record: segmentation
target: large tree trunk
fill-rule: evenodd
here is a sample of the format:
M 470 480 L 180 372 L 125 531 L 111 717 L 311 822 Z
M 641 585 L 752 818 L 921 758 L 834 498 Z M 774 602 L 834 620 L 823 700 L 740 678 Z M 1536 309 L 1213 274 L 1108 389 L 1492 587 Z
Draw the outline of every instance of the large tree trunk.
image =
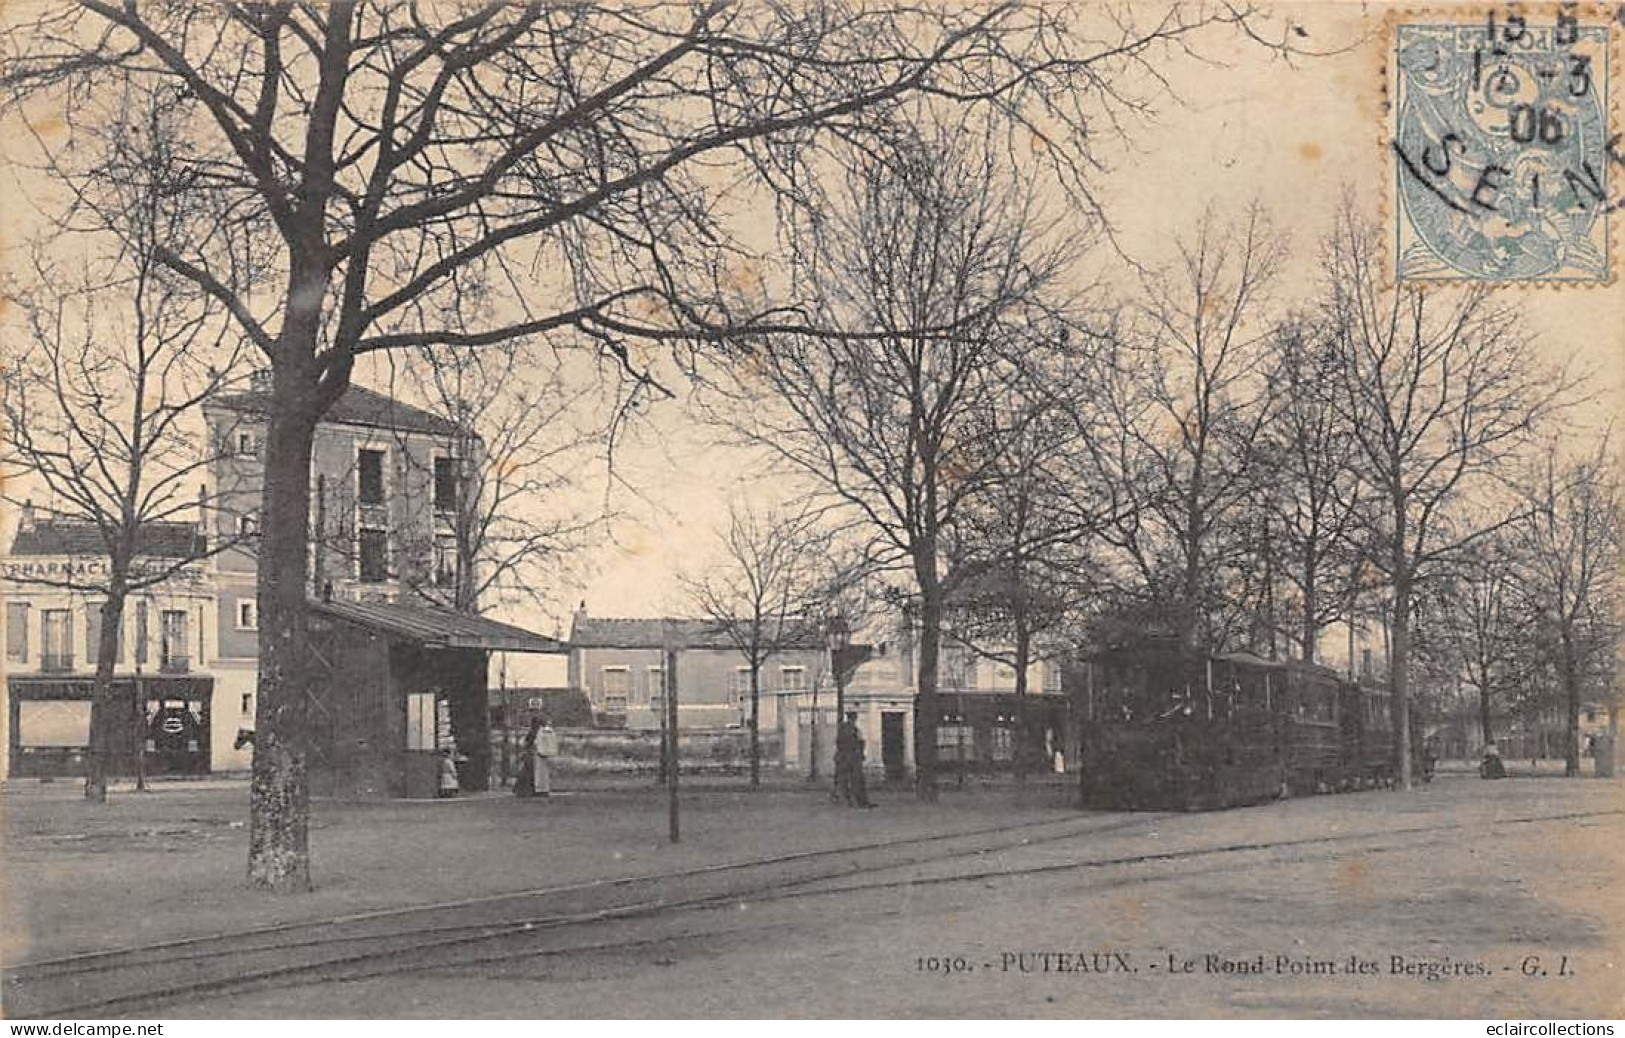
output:
M 1030 744 L 1030 731 L 1026 708 L 1026 697 L 1028 693 L 1028 669 L 1031 651 L 1031 636 L 1024 612 L 1018 608 L 1014 632 L 1015 694 L 1017 701 L 1017 723 L 1013 759 L 1015 779 L 1018 786 L 1025 785 L 1027 774 L 1027 757 L 1034 748 Z
M 1301 627 L 1301 657 L 1303 662 L 1311 664 L 1315 663 L 1318 655 L 1318 639 L 1320 632 L 1320 626 L 1317 619 L 1319 607 L 1318 573 L 1315 564 L 1306 561 L 1304 573 L 1303 608 Z
M 750 672 L 750 705 L 749 728 L 750 780 L 751 789 L 760 789 L 760 751 L 759 728 L 760 684 L 760 663 L 753 663 Z
M 1391 703 L 1396 771 L 1400 790 L 1411 790 L 1413 779 L 1410 749 L 1409 667 L 1411 604 L 1411 577 L 1401 569 L 1394 581 L 1394 601 L 1392 610 L 1390 672 L 1392 691 Z
M 1204 619 L 1204 611 L 1201 600 L 1201 580 L 1199 546 L 1190 543 L 1187 549 L 1187 559 L 1181 590 L 1183 601 L 1180 605 L 1180 628 L 1178 632 L 1181 644 L 1188 650 L 1195 650 L 1201 646 L 1201 635 Z
M 309 474 L 316 413 L 313 384 L 303 365 L 280 360 L 273 368 L 273 407 L 266 441 L 258 579 L 260 661 L 252 776 L 248 878 L 251 886 L 286 893 L 310 889 L 308 834 L 309 808 L 307 706 L 312 691 L 306 586 L 309 521 Z
M 1486 668 L 1479 685 L 1479 700 L 1478 707 L 1479 721 L 1483 742 L 1487 745 L 1495 741 L 1493 726 L 1491 689 Z
M 938 679 L 942 613 L 941 592 L 934 579 L 921 589 L 918 693 L 916 702 L 914 742 L 917 796 L 921 801 L 936 801 Z
M 84 792 L 84 800 L 103 804 L 107 798 L 108 779 L 114 754 L 114 733 L 122 727 L 118 719 L 128 716 L 113 696 L 113 677 L 117 659 L 120 628 L 127 594 L 120 579 L 115 575 L 101 609 L 101 626 L 97 647 L 96 671 L 93 688 Z M 115 559 L 113 567 L 118 568 L 121 564 Z
M 1580 686 L 1573 633 L 1570 625 L 1565 624 L 1560 634 L 1561 648 L 1561 674 L 1564 687 L 1566 708 L 1565 777 L 1577 777 L 1581 771 L 1579 736 Z

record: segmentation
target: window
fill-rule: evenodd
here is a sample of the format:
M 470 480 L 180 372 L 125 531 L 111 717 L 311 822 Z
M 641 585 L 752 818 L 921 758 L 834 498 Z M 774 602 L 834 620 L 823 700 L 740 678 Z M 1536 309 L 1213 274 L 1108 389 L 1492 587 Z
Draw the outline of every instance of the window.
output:
M 252 693 L 245 693 L 241 695 L 241 714 L 245 717 L 251 717 L 254 712 L 254 698 Z
M 433 487 L 433 505 L 435 512 L 452 513 L 457 510 L 457 471 L 455 459 L 443 456 L 434 458 Z
M 1059 664 L 1053 663 L 1045 663 L 1042 667 L 1042 687 L 1045 692 L 1058 693 L 1062 691 L 1062 676 Z
M 997 762 L 1007 762 L 1013 760 L 1014 754 L 1014 726 L 1008 723 L 997 723 L 991 729 L 991 743 L 990 748 L 992 759 Z
M 458 563 L 457 541 L 455 535 L 436 535 L 433 548 L 433 583 L 438 587 L 446 588 L 455 586 L 457 581 Z
M 26 747 L 77 748 L 88 746 L 91 704 L 89 700 L 25 701 L 17 702 L 18 718 L 17 744 Z
M 615 713 L 625 713 L 628 703 L 630 676 L 629 668 L 625 666 L 603 667 L 603 707 L 606 712 Z
M 236 627 L 240 630 L 257 630 L 257 600 L 253 598 L 239 598 L 236 605 Z
M 8 602 L 6 613 L 6 658 L 11 661 L 21 662 L 27 659 L 29 648 L 29 632 L 30 604 L 25 602 Z
M 388 580 L 387 533 L 384 529 L 364 528 L 359 531 L 358 540 L 358 579 L 363 582 L 376 583 Z
M 662 666 L 649 666 L 647 670 L 646 689 L 649 703 L 653 706 L 657 706 L 663 702 L 665 693 L 664 670 Z
M 69 609 L 49 609 L 42 612 L 42 650 L 40 667 L 42 671 L 64 671 L 73 669 L 73 660 Z
M 188 614 L 181 610 L 166 610 L 161 613 L 159 671 L 175 673 L 189 670 L 190 659 L 188 645 Z
M 406 698 L 406 750 L 432 751 L 436 749 L 437 717 L 435 692 L 409 693 Z
M 750 681 L 751 671 L 748 666 L 736 667 L 732 678 L 730 688 L 730 693 L 735 703 L 748 702 L 750 694 Z
M 239 456 L 250 457 L 257 457 L 259 453 L 258 435 L 253 430 L 238 430 L 236 438 L 236 452 Z
M 780 670 L 780 688 L 784 691 L 802 691 L 806 690 L 805 668 L 801 666 L 782 666 Z
M 362 449 L 358 451 L 358 500 L 364 504 L 384 504 L 384 452 L 380 450 Z
M 247 538 L 257 536 L 259 531 L 257 517 L 252 514 L 247 514 L 237 517 L 237 532 L 239 537 Z
M 85 658 L 90 664 L 95 664 L 99 658 L 102 627 L 102 613 L 99 605 L 94 605 L 86 610 L 86 649 Z M 121 628 L 118 633 L 115 649 L 115 664 L 124 663 L 124 648 Z
M 960 761 L 972 759 L 974 733 L 972 727 L 964 723 L 954 715 L 944 714 L 937 727 L 937 747 L 939 759 L 943 761 Z

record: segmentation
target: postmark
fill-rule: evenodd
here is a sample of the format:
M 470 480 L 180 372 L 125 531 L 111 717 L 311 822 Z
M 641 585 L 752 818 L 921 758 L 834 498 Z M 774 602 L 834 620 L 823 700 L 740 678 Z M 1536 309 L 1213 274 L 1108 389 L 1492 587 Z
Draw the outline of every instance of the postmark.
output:
M 1394 273 L 1398 282 L 1606 284 L 1616 277 L 1615 241 L 1625 172 L 1625 149 L 1611 123 L 1612 35 L 1620 28 L 1612 12 L 1568 4 L 1538 9 L 1507 8 L 1408 15 L 1391 20 L 1389 144 L 1393 157 L 1392 200 Z

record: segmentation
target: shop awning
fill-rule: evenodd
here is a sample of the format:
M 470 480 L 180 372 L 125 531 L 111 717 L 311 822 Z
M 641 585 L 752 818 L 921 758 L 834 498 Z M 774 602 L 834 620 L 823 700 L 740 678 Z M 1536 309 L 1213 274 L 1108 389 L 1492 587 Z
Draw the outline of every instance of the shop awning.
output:
M 451 648 L 524 653 L 563 653 L 569 649 L 566 643 L 509 624 L 421 604 L 410 604 L 331 600 L 311 602 L 313 612 L 418 642 L 429 648 Z

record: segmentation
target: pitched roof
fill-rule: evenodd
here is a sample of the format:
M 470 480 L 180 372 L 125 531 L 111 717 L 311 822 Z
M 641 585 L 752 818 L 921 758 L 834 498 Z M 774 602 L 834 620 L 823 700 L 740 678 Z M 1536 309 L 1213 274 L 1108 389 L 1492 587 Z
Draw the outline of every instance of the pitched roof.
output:
M 421 604 L 358 602 L 332 600 L 311 602 L 313 612 L 386 632 L 438 648 L 468 648 L 497 651 L 544 653 L 560 653 L 568 648 L 563 642 L 509 624 Z
M 592 648 L 664 648 L 665 626 L 671 623 L 677 647 L 689 649 L 735 649 L 736 645 L 723 625 L 711 620 L 666 618 L 625 618 L 593 617 L 578 613 L 574 619 L 570 636 L 570 646 Z M 816 648 L 825 645 L 822 630 L 815 624 L 791 620 L 786 623 L 786 648 Z
M 19 528 L 8 553 L 15 556 L 76 556 L 104 554 L 107 549 L 97 525 L 91 522 L 53 519 L 38 521 L 28 528 Z M 203 556 L 207 550 L 207 539 L 195 523 L 180 521 L 154 521 L 143 526 L 138 537 L 137 555 L 142 557 L 181 559 Z
M 353 383 L 323 415 L 322 422 L 342 423 L 402 431 L 451 436 L 458 433 L 458 427 L 449 419 Z M 268 412 L 271 398 L 268 391 L 254 390 L 245 393 L 224 395 L 210 401 L 211 405 L 243 413 L 262 415 Z

